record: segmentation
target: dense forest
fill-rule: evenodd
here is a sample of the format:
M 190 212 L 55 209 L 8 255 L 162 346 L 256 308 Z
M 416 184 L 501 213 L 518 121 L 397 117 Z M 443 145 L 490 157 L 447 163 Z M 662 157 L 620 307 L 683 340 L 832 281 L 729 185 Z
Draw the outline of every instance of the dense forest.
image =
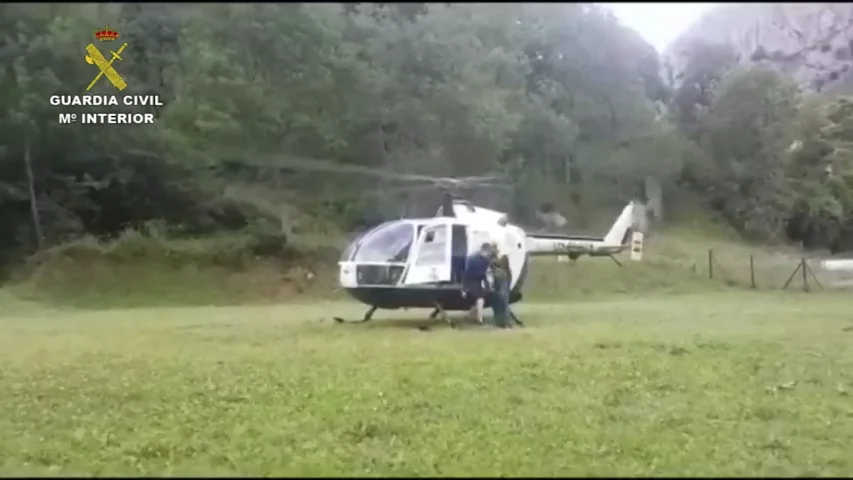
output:
M 0 255 L 7 262 L 85 235 L 107 239 L 130 229 L 176 238 L 233 233 L 287 237 L 304 233 L 347 232 L 366 217 L 386 215 L 410 191 L 375 172 L 444 176 L 499 175 L 510 180 L 510 212 L 524 218 L 546 201 L 581 212 L 645 195 L 643 186 L 652 178 L 670 204 L 689 193 L 719 212 L 745 235 L 755 239 L 800 241 L 810 247 L 843 248 L 853 237 L 853 102 L 809 94 L 773 69 L 741 66 L 727 47 L 695 44 L 678 88 L 670 88 L 655 50 L 601 7 L 587 4 L 48 4 L 0 4 L 0 92 Z M 129 44 L 116 66 L 130 87 L 121 94 L 159 94 L 164 107 L 123 107 L 122 111 L 154 112 L 155 125 L 60 125 L 49 95 L 80 95 L 97 70 L 84 61 L 85 47 L 106 24 Z M 117 94 L 108 82 L 99 82 L 91 94 Z

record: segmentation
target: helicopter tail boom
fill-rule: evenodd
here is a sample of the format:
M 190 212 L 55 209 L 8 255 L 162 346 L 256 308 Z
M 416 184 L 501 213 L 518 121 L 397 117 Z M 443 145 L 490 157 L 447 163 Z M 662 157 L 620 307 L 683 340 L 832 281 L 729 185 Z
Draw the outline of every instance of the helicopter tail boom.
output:
M 625 207 L 608 232 L 604 237 L 591 237 L 544 233 L 527 235 L 527 250 L 530 255 L 538 256 L 555 255 L 568 255 L 574 258 L 584 254 L 592 256 L 604 256 L 616 254 L 627 248 L 629 243 L 629 234 L 635 221 L 635 203 L 631 202 Z

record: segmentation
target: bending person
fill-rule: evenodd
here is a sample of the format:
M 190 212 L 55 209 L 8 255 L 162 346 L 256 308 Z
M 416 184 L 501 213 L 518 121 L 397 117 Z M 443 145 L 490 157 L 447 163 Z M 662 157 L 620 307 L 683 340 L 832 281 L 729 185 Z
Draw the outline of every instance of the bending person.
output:
M 508 310 L 509 275 L 508 260 L 506 255 L 501 255 L 496 244 L 492 244 L 492 249 L 491 266 L 494 288 L 492 302 L 492 307 L 494 315 L 495 325 L 501 328 L 505 328 L 509 327 Z
M 512 326 L 510 320 L 519 325 L 524 325 L 510 308 L 509 300 L 512 281 L 512 272 L 509 261 L 508 256 L 499 252 L 496 245 L 493 245 L 492 269 L 494 280 L 495 297 L 493 303 L 493 308 L 496 325 L 502 328 L 509 328 Z

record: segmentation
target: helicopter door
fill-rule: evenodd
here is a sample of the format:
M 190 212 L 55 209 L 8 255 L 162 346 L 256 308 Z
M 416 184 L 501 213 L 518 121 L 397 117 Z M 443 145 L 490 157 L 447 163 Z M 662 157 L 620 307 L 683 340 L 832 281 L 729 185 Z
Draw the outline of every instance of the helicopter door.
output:
M 408 285 L 447 282 L 451 282 L 451 254 L 450 223 L 425 226 L 419 234 L 416 247 L 413 251 L 413 256 L 404 283 Z

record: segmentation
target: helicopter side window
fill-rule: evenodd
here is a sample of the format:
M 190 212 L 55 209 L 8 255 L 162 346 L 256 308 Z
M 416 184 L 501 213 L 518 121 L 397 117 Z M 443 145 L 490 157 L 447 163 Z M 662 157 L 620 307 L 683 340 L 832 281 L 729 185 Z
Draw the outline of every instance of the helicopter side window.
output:
M 412 224 L 404 222 L 390 224 L 366 236 L 357 251 L 354 258 L 354 262 L 402 263 L 408 260 L 410 250 L 415 238 L 415 230 Z
M 432 265 L 443 264 L 446 259 L 447 230 L 447 226 L 443 225 L 430 227 L 426 230 L 417 255 L 416 265 L 422 266 L 425 265 Z

